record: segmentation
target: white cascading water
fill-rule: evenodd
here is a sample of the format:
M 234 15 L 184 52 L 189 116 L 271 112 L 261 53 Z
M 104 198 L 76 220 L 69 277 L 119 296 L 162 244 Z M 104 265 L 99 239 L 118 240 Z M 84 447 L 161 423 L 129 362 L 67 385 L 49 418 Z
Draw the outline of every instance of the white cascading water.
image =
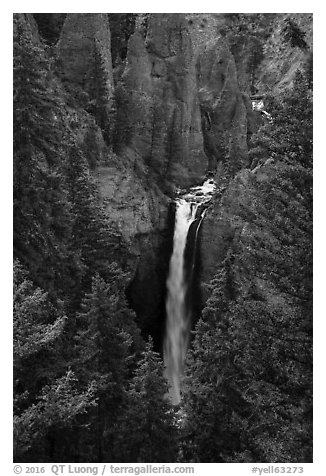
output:
M 196 248 L 196 242 L 199 228 L 205 213 L 204 209 L 200 216 L 196 217 L 198 207 L 208 202 L 211 198 L 216 186 L 214 181 L 211 179 L 205 182 L 202 186 L 194 187 L 188 192 L 179 196 L 176 201 L 175 227 L 174 232 L 173 247 L 173 251 L 170 262 L 169 273 L 167 281 L 166 318 L 166 329 L 164 345 L 164 361 L 166 369 L 166 376 L 170 385 L 170 397 L 173 404 L 178 404 L 181 398 L 180 393 L 180 379 L 183 373 L 184 363 L 188 345 L 189 339 L 191 319 L 191 311 L 188 310 L 186 304 L 186 296 L 189 283 L 186 277 L 185 268 L 185 261 L 184 257 L 188 233 L 191 224 L 197 219 L 199 219 L 195 236 L 194 253 Z M 193 256 L 191 274 L 193 274 L 194 262 Z
M 267 117 L 267 119 L 271 121 L 272 119 L 271 115 L 266 111 L 264 109 L 264 105 L 263 100 L 259 99 L 261 100 L 253 100 L 252 103 L 252 109 L 255 110 L 259 111 Z

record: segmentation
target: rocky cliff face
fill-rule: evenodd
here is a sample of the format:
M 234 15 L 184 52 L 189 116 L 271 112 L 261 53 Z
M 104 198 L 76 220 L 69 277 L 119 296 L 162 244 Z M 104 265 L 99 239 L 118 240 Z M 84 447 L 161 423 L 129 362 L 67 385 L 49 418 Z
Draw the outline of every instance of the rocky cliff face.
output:
M 203 222 L 200 233 L 200 253 L 201 283 L 208 283 L 214 276 L 218 267 L 222 265 L 232 245 L 238 240 L 245 225 L 244 221 L 239 218 L 238 213 L 240 207 L 250 200 L 250 194 L 248 194 L 248 184 L 251 174 L 250 170 L 244 170 L 237 174 L 235 178 L 231 181 L 223 192 L 221 197 L 216 200 L 209 209 Z M 205 291 L 203 286 L 204 299 L 205 301 Z
M 101 193 L 106 204 L 111 220 L 116 223 L 124 239 L 131 245 L 134 235 L 151 233 L 153 228 L 162 229 L 162 210 L 166 210 L 166 199 L 156 186 L 147 181 L 147 170 L 143 163 L 141 156 L 136 157 L 127 151 L 122 161 L 108 150 L 106 159 L 104 155 L 98 162 L 94 173 L 98 180 Z M 72 87 L 71 91 L 83 90 L 91 95 L 100 78 L 104 73 L 109 95 L 107 99 L 108 105 L 112 99 L 114 89 L 110 45 L 110 31 L 108 18 L 107 14 L 68 14 L 64 24 L 60 39 L 57 45 L 57 55 L 61 65 L 62 77 L 64 84 L 69 83 Z M 92 122 L 90 115 L 80 108 L 75 113 L 76 129 L 76 135 L 82 147 L 92 126 L 94 130 L 94 137 L 93 146 L 98 145 L 103 152 L 104 146 L 100 131 Z M 101 71 L 93 69 L 99 53 L 101 61 L 103 67 Z M 72 121 L 74 116 L 70 110 Z
M 157 193 L 159 189 L 170 194 L 175 186 L 185 187 L 201 181 L 207 169 L 215 170 L 219 162 L 229 163 L 229 171 L 234 173 L 248 163 L 247 138 L 248 132 L 247 117 L 251 117 L 251 104 L 249 98 L 243 96 L 239 89 L 235 61 L 225 41 L 220 37 L 211 41 L 204 47 L 197 46 L 184 15 L 156 15 L 149 16 L 147 28 L 136 31 L 129 40 L 127 59 L 122 78 L 116 89 L 118 115 L 116 128 L 119 155 L 140 172 L 139 177 L 149 176 L 149 189 L 153 189 L 153 184 L 158 183 L 158 189 L 154 192 L 155 200 L 149 202 L 147 193 L 140 192 L 140 186 L 133 182 L 133 172 L 128 172 L 130 179 L 126 181 L 132 185 L 122 201 L 131 204 L 122 210 L 121 206 L 116 209 L 117 218 L 124 223 L 123 227 L 139 251 L 139 262 L 132 288 L 133 302 L 137 301 L 137 296 L 146 294 L 146 302 L 139 302 L 140 314 L 150 316 L 154 309 L 164 308 L 164 292 L 169 253 L 165 253 L 165 269 L 162 261 L 155 256 L 155 250 L 166 250 L 172 239 L 171 230 L 167 229 L 168 218 L 165 195 Z M 206 226 L 207 240 L 202 243 L 209 251 L 213 247 L 222 256 L 234 231 L 227 216 L 218 221 L 218 226 L 223 226 L 223 233 L 218 232 L 219 240 L 215 238 L 215 217 L 208 217 L 208 223 L 212 224 L 214 230 Z M 208 276 L 213 263 L 209 255 L 203 255 L 204 280 Z M 157 217 L 162 216 L 162 222 L 152 219 L 151 207 Z M 159 290 L 161 284 L 161 292 L 146 293 L 146 288 Z M 104 191 L 107 186 L 107 178 L 101 180 Z
M 227 105 L 234 106 L 234 111 L 243 110 L 243 104 L 247 111 L 238 115 L 239 121 L 238 131 L 243 131 L 235 135 L 243 146 L 239 148 L 243 158 L 241 169 L 226 185 L 219 198 L 212 204 L 207 212 L 200 231 L 200 279 L 203 305 L 208 297 L 206 285 L 220 269 L 226 269 L 226 260 L 230 260 L 233 255 L 239 257 L 244 251 L 243 244 L 252 232 L 252 223 L 243 218 L 243 209 L 253 208 L 256 200 L 253 192 L 259 182 L 273 182 L 274 175 L 281 165 L 271 164 L 269 159 L 261 168 L 251 171 L 246 168 L 246 150 L 248 139 L 252 133 L 257 131 L 263 121 L 262 117 L 252 110 L 250 100 L 245 93 L 240 101 L 238 89 L 231 84 L 229 96 L 225 94 L 227 104 L 223 104 L 223 94 L 214 96 L 214 88 L 223 91 L 222 82 L 227 70 L 224 65 L 224 58 L 218 48 L 212 49 L 208 46 L 200 59 L 200 70 L 204 72 L 200 85 L 201 103 L 206 115 L 204 129 L 205 145 L 215 154 L 221 151 L 223 143 L 219 138 L 223 137 L 223 124 L 228 135 L 234 129 Z M 276 15 L 273 32 L 265 45 L 265 55 L 256 72 L 259 91 L 266 94 L 276 95 L 292 86 L 296 71 L 303 70 L 312 74 L 308 68 L 312 68 L 311 15 L 290 14 L 292 15 Z M 276 294 L 270 282 L 251 276 L 251 283 L 242 268 L 241 275 L 235 276 L 244 297 L 251 286 L 256 287 L 268 302 L 280 302 L 281 298 Z M 284 28 L 288 17 L 301 29 L 297 37 L 284 37 Z M 257 235 L 266 233 L 262 241 L 271 240 L 271 233 L 262 227 L 260 231 L 255 230 Z M 231 56 L 230 66 L 235 76 L 238 71 Z M 218 111 L 221 106 L 221 117 L 216 120 L 214 116 L 214 109 Z M 232 271 L 237 273 L 237 263 L 232 263 Z M 227 166 L 233 163 L 228 156 Z M 221 171 L 217 177 L 222 177 L 225 173 Z M 209 74 L 215 80 L 210 83 Z M 247 123 L 247 139 L 244 128 Z M 301 47 L 297 46 L 302 37 Z M 286 310 L 286 304 L 281 304 Z M 233 118 L 237 119 L 236 112 Z
M 247 135 L 247 109 L 238 85 L 237 72 L 234 59 L 224 39 L 220 37 L 207 44 L 198 61 L 199 91 L 199 97 L 203 120 L 203 130 L 205 142 L 205 149 L 210 159 L 211 168 L 215 168 L 218 161 L 228 162 L 233 172 L 248 164 Z
M 110 46 L 110 29 L 107 14 L 67 14 L 58 43 L 54 46 L 64 86 L 73 99 L 69 114 L 76 123 L 76 136 L 87 157 L 96 179 L 110 219 L 128 246 L 129 253 L 127 265 L 133 275 L 128 295 L 142 322 L 142 328 L 160 334 L 160 319 L 164 314 L 165 283 L 172 243 L 173 225 L 169 211 L 170 199 L 176 188 L 200 183 L 208 170 L 214 171 L 219 179 L 225 167 L 232 175 L 248 164 L 247 137 L 256 127 L 249 98 L 239 90 L 236 64 L 227 44 L 218 31 L 223 22 L 218 15 L 207 19 L 181 14 L 149 14 L 143 24 L 139 24 L 129 40 L 126 62 L 119 65 L 118 83 L 114 85 Z M 213 272 L 213 264 L 224 259 L 230 242 L 237 232 L 230 208 L 216 204 L 208 213 L 203 223 L 201 246 L 202 252 L 202 280 L 208 282 Z M 110 144 L 103 140 L 104 131 L 92 109 L 92 103 L 98 101 L 98 92 L 101 87 L 101 100 L 108 111 L 116 106 L 115 137 L 116 156 L 110 149 Z M 230 197 L 239 195 L 244 185 L 239 182 L 236 191 L 230 191 Z M 152 316 L 160 316 L 155 324 Z
M 142 158 L 157 178 L 158 183 L 171 183 L 184 187 L 201 181 L 207 169 L 207 158 L 203 149 L 203 138 L 201 128 L 201 119 L 197 91 L 195 56 L 193 50 L 191 38 L 184 16 L 177 14 L 151 14 L 144 37 L 141 31 L 136 31 L 129 41 L 127 64 L 120 83 L 117 88 L 119 145 L 119 149 L 122 154 L 127 146 Z
M 102 80 L 105 84 L 107 95 L 106 99 L 108 107 L 111 106 L 114 87 L 113 80 L 111 53 L 111 46 L 109 22 L 107 14 L 91 14 L 69 13 L 66 18 L 57 47 L 57 58 L 61 64 L 62 76 L 63 82 L 71 85 L 74 90 L 75 94 L 79 91 L 85 91 L 89 96 L 91 101 L 95 99 L 96 89 L 98 89 L 99 75 L 97 70 L 101 69 Z
M 18 26 L 18 25 L 30 34 L 33 41 L 37 44 L 40 42 L 40 38 L 37 24 L 32 14 L 30 13 L 15 13 L 14 16 L 14 20 L 15 20 L 13 25 L 14 31 Z
M 146 329 L 156 335 L 159 324 L 152 319 L 153 315 L 158 316 L 163 308 L 165 288 L 164 283 L 168 259 L 166 255 L 171 239 L 167 222 L 169 201 L 152 179 L 152 174 L 149 169 L 154 167 L 145 164 L 143 155 L 139 154 L 137 147 L 124 147 L 123 156 L 116 156 L 104 142 L 102 133 L 89 111 L 89 105 L 96 97 L 96 90 L 104 79 L 107 96 L 104 100 L 104 105 L 108 110 L 112 108 L 114 90 L 110 44 L 110 29 L 107 14 L 68 14 L 63 27 L 59 41 L 56 47 L 63 83 L 77 105 L 75 113 L 71 107 L 69 111 L 71 122 L 75 122 L 75 134 L 79 144 L 86 154 L 110 220 L 121 236 L 128 249 L 126 266 L 131 275 L 129 297 L 138 314 L 142 329 Z M 143 40 L 136 35 L 129 47 L 129 61 L 126 75 L 133 97 L 143 88 L 141 81 L 147 74 L 146 58 L 143 59 Z M 147 128 L 153 127 L 146 124 L 138 138 L 134 135 L 132 139 L 134 144 L 147 134 Z M 135 111 L 123 107 L 120 113 L 130 115 Z M 138 127 L 137 121 L 146 118 L 143 110 L 134 125 Z M 128 68 L 132 68 L 132 74 L 128 75 Z M 87 98 L 83 99 L 82 93 L 86 93 Z M 159 168 L 159 161 L 157 156 L 157 165 Z
M 312 69 L 312 46 L 313 42 L 312 29 L 313 14 L 308 14 L 292 13 L 290 14 L 280 14 L 275 18 L 273 32 L 266 45 L 264 59 L 259 67 L 258 78 L 258 86 L 262 91 L 276 94 L 292 86 L 296 71 L 308 67 L 310 61 Z M 284 38 L 284 29 L 287 19 L 291 20 L 302 32 L 306 46 L 299 46 Z
M 132 164 L 126 157 L 124 161 L 117 160 L 110 165 L 97 168 L 95 175 L 98 181 L 100 192 L 103 198 L 109 218 L 121 234 L 128 247 L 129 253 L 127 267 L 130 271 L 132 278 L 129 290 L 129 298 L 138 315 L 141 322 L 141 328 L 146 332 L 150 332 L 158 343 L 161 335 L 161 322 L 164 316 L 165 281 L 168 268 L 170 248 L 172 240 L 173 227 L 169 223 L 169 199 L 146 177 L 146 170 L 140 168 L 141 162 Z
M 114 164 L 97 168 L 95 174 L 98 180 L 101 193 L 104 199 L 109 216 L 112 221 L 117 224 L 118 229 L 126 242 L 133 247 L 133 238 L 139 235 L 152 233 L 153 229 L 161 232 L 166 226 L 168 199 L 158 188 L 149 183 L 146 179 L 146 175 L 142 176 L 140 169 L 136 170 L 127 163 L 118 163 L 117 160 Z
M 200 233 L 200 279 L 203 302 L 208 298 L 205 284 L 212 280 L 218 270 L 225 268 L 225 259 L 232 259 L 233 254 L 237 255 L 240 244 L 245 237 L 253 232 L 251 225 L 243 212 L 244 209 L 249 209 L 255 199 L 254 191 L 257 183 L 272 181 L 275 175 L 277 170 L 275 166 L 267 163 L 260 168 L 252 171 L 247 169 L 243 169 L 233 178 L 222 192 L 221 197 L 214 202 L 208 211 L 202 225 Z M 241 288 L 241 292 L 245 295 L 249 288 L 254 284 L 245 274 L 237 275 L 238 269 L 236 263 L 232 263 L 233 272 L 236 276 L 235 279 Z M 268 282 L 263 283 L 257 280 L 256 285 L 270 296 L 271 292 L 268 287 Z M 262 228 L 261 231 L 262 237 L 266 231 Z M 255 233 L 258 233 L 256 228 Z
M 184 14 L 150 14 L 129 39 L 127 55 L 123 72 L 117 84 L 113 86 L 109 22 L 106 14 L 68 14 L 56 47 L 61 66 L 63 83 L 74 92 L 83 91 L 92 99 L 99 80 L 98 75 L 104 76 L 108 91 L 107 106 L 111 108 L 114 89 L 116 110 L 115 141 L 117 156 L 104 148 L 100 131 L 96 126 L 90 127 L 91 121 L 89 115 L 79 135 L 83 147 L 93 127 L 93 150 L 101 150 L 101 159 L 96 161 L 94 173 L 109 216 L 127 244 L 130 252 L 128 267 L 132 270 L 133 279 L 129 290 L 130 298 L 145 327 L 153 315 L 164 314 L 165 282 L 172 242 L 173 223 L 169 224 L 169 204 L 176 187 L 187 187 L 203 180 L 207 170 L 214 171 L 219 163 L 228 164 L 229 172 L 234 173 L 247 164 L 247 136 L 252 122 L 250 101 L 239 90 L 235 61 L 224 39 L 215 30 L 222 23 L 216 15 L 211 26 L 201 18 L 195 20 Z M 210 253 L 216 251 L 221 259 L 234 232 L 227 213 L 219 218 L 215 212 L 207 215 L 203 229 L 202 247 L 207 249 L 202 258 L 203 280 L 209 279 L 212 263 Z M 204 42 L 200 41 L 203 31 L 198 32 L 196 21 L 200 21 L 200 28 L 206 28 Z M 101 69 L 95 66 L 100 57 Z M 153 324 L 157 331 L 161 323 Z

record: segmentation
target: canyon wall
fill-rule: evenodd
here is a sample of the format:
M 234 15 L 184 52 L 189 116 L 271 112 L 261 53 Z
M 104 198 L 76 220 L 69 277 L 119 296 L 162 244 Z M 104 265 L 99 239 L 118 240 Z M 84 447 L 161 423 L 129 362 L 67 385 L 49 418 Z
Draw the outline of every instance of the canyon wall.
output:
M 308 68 L 312 68 L 312 59 L 313 37 L 312 28 L 313 14 L 301 13 L 291 13 L 289 14 L 279 14 L 275 19 L 273 32 L 266 43 L 264 53 L 264 58 L 260 65 L 258 73 L 258 86 L 260 90 L 267 93 L 278 94 L 282 91 L 292 87 L 296 71 Z M 295 39 L 293 44 L 289 41 L 284 41 L 284 30 L 287 20 L 292 21 L 301 31 L 303 42 L 301 46 L 295 45 Z
M 98 66 L 96 63 L 98 57 L 102 71 L 107 92 L 107 106 L 111 104 L 114 89 L 113 78 L 111 52 L 111 44 L 109 22 L 107 14 L 75 13 L 69 13 L 66 18 L 57 47 L 57 60 L 60 62 L 62 70 L 62 81 L 71 85 L 74 89 L 75 94 L 81 90 L 89 94 L 90 98 L 93 99 L 94 91 L 98 87 L 99 75 Z
M 76 104 L 76 117 L 82 117 L 78 134 L 81 146 L 85 148 L 85 140 L 92 132 L 92 141 L 88 148 L 89 160 L 110 220 L 120 233 L 129 250 L 127 265 L 132 277 L 129 289 L 129 298 L 139 317 L 143 329 L 159 335 L 164 312 L 165 286 L 173 235 L 173 215 L 170 211 L 171 200 L 177 188 L 185 188 L 203 181 L 208 171 L 216 175 L 217 182 L 226 170 L 232 175 L 248 165 L 247 139 L 252 127 L 252 114 L 250 100 L 239 88 L 235 61 L 225 40 L 218 32 L 219 17 L 206 35 L 204 43 L 199 41 L 201 35 L 194 35 L 194 26 L 186 14 L 148 14 L 144 22 L 139 22 L 129 40 L 126 60 L 118 66 L 120 71 L 115 85 L 110 48 L 110 28 L 107 14 L 67 14 L 60 38 L 55 48 L 62 84 Z M 222 259 L 235 229 L 230 223 L 230 213 L 213 207 L 204 220 L 202 234 L 202 280 L 207 281 L 211 276 L 217 255 Z M 112 145 L 102 138 L 106 132 L 93 122 L 91 103 L 96 100 L 99 83 L 104 80 L 105 86 L 104 106 L 109 110 L 114 110 Z
M 210 158 L 210 165 L 214 170 L 218 162 L 221 161 L 228 164 L 230 171 L 234 172 L 248 164 L 247 131 L 247 109 L 241 92 L 239 88 L 235 61 L 228 47 L 223 38 L 218 37 L 207 44 L 198 59 L 199 97 L 203 121 L 203 131 L 205 143 L 205 149 Z
M 121 81 L 117 86 L 117 103 L 118 113 L 117 124 L 119 152 L 123 155 L 127 147 L 144 160 L 160 187 L 175 185 L 185 187 L 203 180 L 207 169 L 208 162 L 204 152 L 200 110 L 197 91 L 196 62 L 191 39 L 184 16 L 180 14 L 150 14 L 146 31 L 137 30 L 129 41 L 126 66 Z
M 254 200 L 252 194 L 253 182 L 273 181 L 273 175 L 280 165 L 270 165 L 269 161 L 262 167 L 255 172 L 249 170 L 246 161 L 246 148 L 250 137 L 265 120 L 251 108 L 251 102 L 248 96 L 244 92 L 240 93 L 242 97 L 242 103 L 237 98 L 240 94 L 233 87 L 233 93 L 226 97 L 226 103 L 230 106 L 235 105 L 233 110 L 242 109 L 243 103 L 246 109 L 246 113 L 239 117 L 239 126 L 238 130 L 243 132 L 236 135 L 239 143 L 244 145 L 236 154 L 242 161 L 234 178 L 228 182 L 222 193 L 209 209 L 202 225 L 200 237 L 200 258 L 201 264 L 200 279 L 204 302 L 206 297 L 205 284 L 213 278 L 218 269 L 223 268 L 223 263 L 237 247 L 243 233 L 251 233 L 247 222 L 241 217 L 241 210 L 248 204 Z M 264 45 L 264 55 L 255 72 L 257 86 L 262 95 L 267 94 L 267 102 L 266 106 L 268 111 L 268 94 L 272 97 L 292 88 L 294 79 L 297 71 L 307 71 L 310 67 L 312 73 L 312 14 L 279 14 L 268 20 L 272 26 L 271 33 Z M 235 63 L 232 55 L 229 63 L 231 68 L 236 70 L 235 74 L 240 75 L 240 88 L 249 90 L 249 86 L 245 62 L 247 58 L 239 54 Z M 217 76 L 225 77 L 224 59 L 216 47 L 211 53 L 208 45 L 207 49 L 212 59 L 207 64 L 206 69 L 211 75 L 215 68 Z M 300 36 L 286 37 L 284 31 L 289 19 L 301 30 Z M 203 89 L 208 98 L 206 109 L 208 116 L 213 117 L 214 94 L 207 94 L 207 86 Z M 226 127 L 227 132 L 232 131 L 232 121 L 228 122 L 228 107 L 223 107 L 222 118 L 217 121 L 222 127 L 224 117 L 227 122 Z M 220 149 L 222 143 L 215 140 L 220 134 L 212 134 L 212 139 L 208 131 L 206 135 L 208 143 L 214 151 L 214 146 Z M 232 163 L 229 156 L 223 170 L 216 178 L 222 177 L 226 170 Z M 220 57 L 219 62 L 215 67 L 214 56 Z M 215 78 L 214 87 L 219 82 Z M 219 96 L 217 104 L 222 104 Z M 245 125 L 247 129 L 247 138 L 245 132 Z M 243 275 L 240 280 L 244 279 Z

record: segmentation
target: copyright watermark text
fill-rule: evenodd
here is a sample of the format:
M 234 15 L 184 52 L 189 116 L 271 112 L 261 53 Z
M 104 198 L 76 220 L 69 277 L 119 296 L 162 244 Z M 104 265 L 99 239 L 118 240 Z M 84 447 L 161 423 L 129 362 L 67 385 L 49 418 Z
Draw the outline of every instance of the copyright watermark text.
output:
M 44 466 L 40 465 L 21 465 L 15 464 L 12 471 L 16 474 L 28 474 L 33 475 L 42 474 L 47 475 L 51 474 L 56 476 L 69 475 L 85 474 L 97 476 L 98 475 L 112 474 L 133 475 L 138 476 L 142 474 L 176 474 L 180 475 L 185 474 L 194 474 L 195 471 L 193 466 L 159 465 L 146 464 L 129 466 L 108 464 L 98 465 L 92 465 L 54 464 Z

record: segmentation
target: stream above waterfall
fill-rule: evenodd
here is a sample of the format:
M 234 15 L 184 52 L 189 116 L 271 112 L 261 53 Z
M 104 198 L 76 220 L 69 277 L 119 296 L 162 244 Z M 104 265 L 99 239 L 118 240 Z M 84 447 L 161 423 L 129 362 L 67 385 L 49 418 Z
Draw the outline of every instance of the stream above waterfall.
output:
M 173 250 L 170 261 L 169 272 L 167 280 L 166 317 L 166 325 L 164 341 L 164 361 L 166 369 L 166 376 L 170 385 L 170 390 L 169 394 L 173 404 L 179 404 L 181 397 L 180 380 L 183 374 L 185 358 L 188 346 L 192 319 L 192 309 L 187 305 L 186 298 L 193 276 L 197 239 L 200 226 L 205 214 L 207 204 L 211 199 L 216 189 L 216 185 L 213 179 L 208 179 L 200 186 L 193 187 L 187 191 L 179 191 L 175 200 L 176 207 L 173 244 Z M 189 230 L 193 223 L 196 227 L 194 238 L 194 245 L 192 251 L 190 273 L 186 273 L 185 253 Z

